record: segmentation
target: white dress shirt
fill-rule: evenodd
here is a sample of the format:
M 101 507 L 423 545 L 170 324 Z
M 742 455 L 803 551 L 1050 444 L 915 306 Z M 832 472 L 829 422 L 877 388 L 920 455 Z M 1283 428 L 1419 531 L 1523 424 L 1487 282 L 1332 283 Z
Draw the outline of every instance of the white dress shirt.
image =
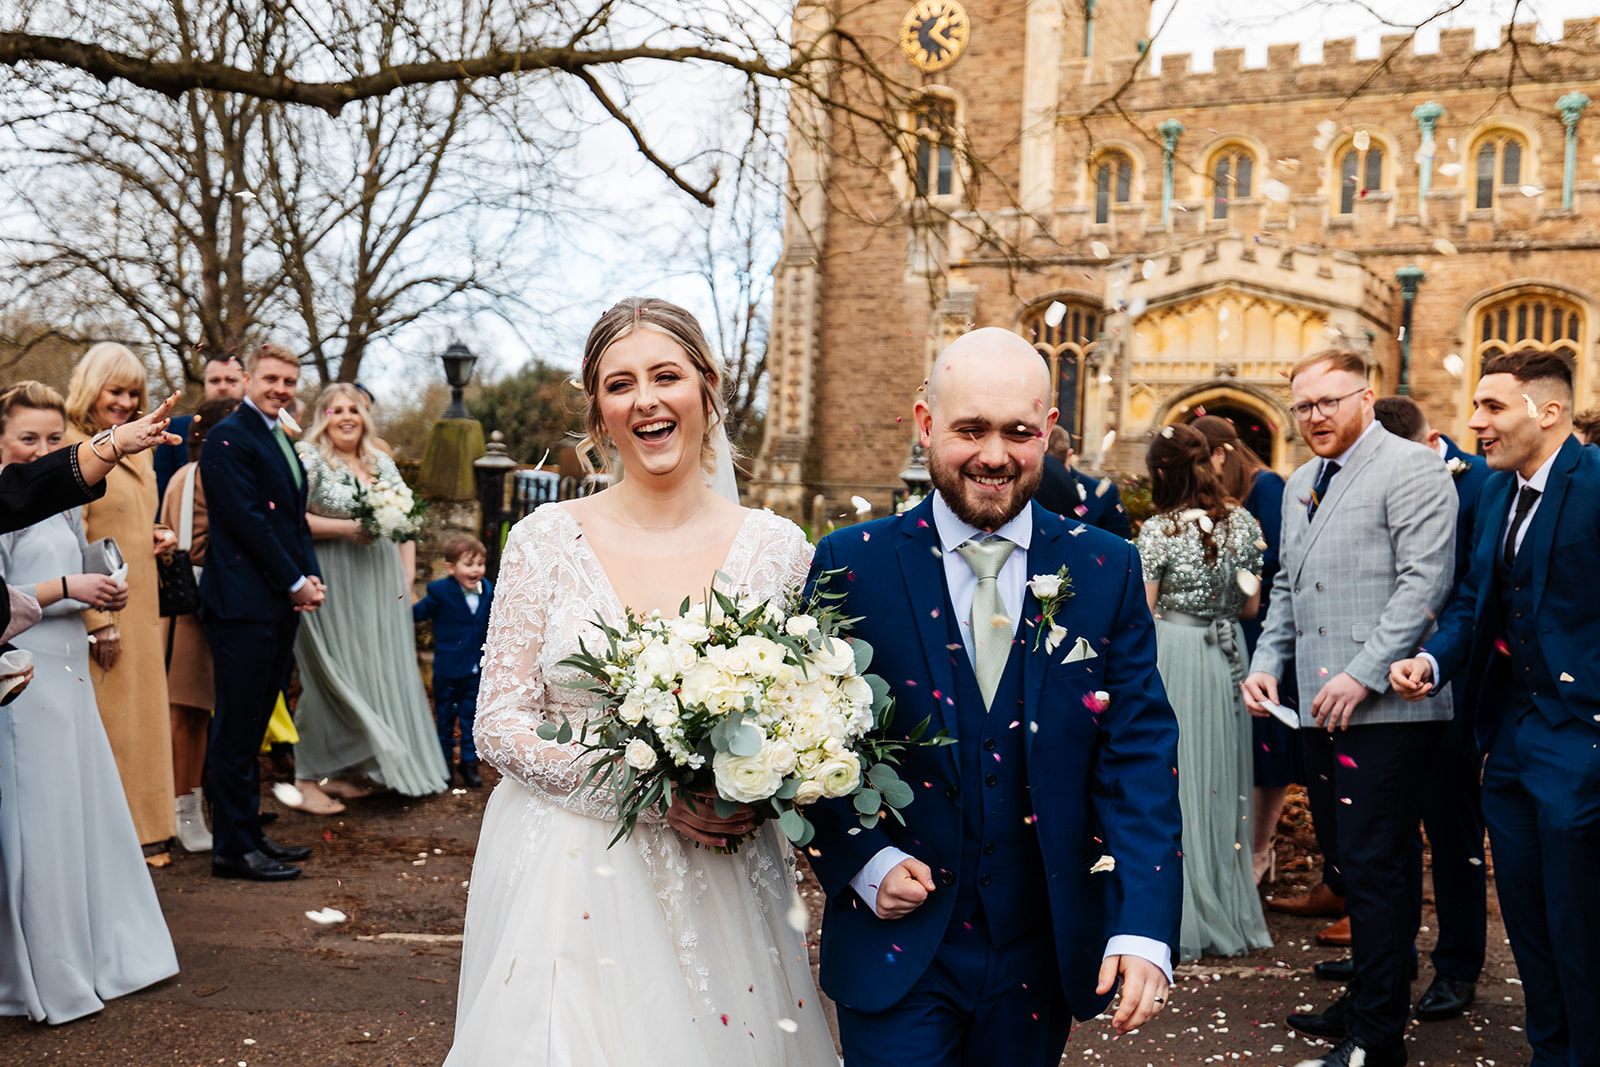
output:
M 997 577 L 998 590 L 1015 633 L 1020 622 L 1028 577 L 1027 556 L 1033 533 L 1032 505 L 1024 508 L 1020 514 L 990 534 L 961 520 L 937 491 L 932 502 L 935 530 L 938 537 L 946 588 L 961 631 L 963 645 L 970 663 L 975 663 L 970 614 L 979 579 L 956 548 L 968 540 L 1002 538 L 1016 544 Z M 885 876 L 911 855 L 891 845 L 876 853 L 849 883 L 875 915 L 878 888 Z M 1135 935 L 1114 935 L 1109 939 L 1103 956 L 1135 955 L 1160 967 L 1170 983 L 1172 976 L 1170 947 L 1163 942 Z

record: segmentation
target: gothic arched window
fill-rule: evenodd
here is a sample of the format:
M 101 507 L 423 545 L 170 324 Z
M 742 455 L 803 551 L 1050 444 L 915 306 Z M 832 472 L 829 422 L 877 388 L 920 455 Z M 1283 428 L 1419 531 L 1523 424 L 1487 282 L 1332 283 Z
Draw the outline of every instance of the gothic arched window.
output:
M 1506 297 L 1487 306 L 1477 313 L 1474 336 L 1478 366 L 1497 355 L 1520 349 L 1538 349 L 1556 352 L 1575 368 L 1583 343 L 1584 316 L 1581 309 L 1571 301 L 1544 293 L 1523 293 Z
M 1229 203 L 1233 200 L 1249 198 L 1252 194 L 1254 162 L 1252 154 L 1240 146 L 1230 146 L 1214 154 L 1209 172 L 1213 182 L 1213 217 L 1217 219 L 1227 219 Z
M 1131 198 L 1133 169 L 1131 160 L 1121 151 L 1112 151 L 1100 154 L 1095 165 L 1095 222 L 1100 225 L 1109 222 L 1111 204 L 1127 204 Z
M 1496 131 L 1479 140 L 1475 154 L 1475 209 L 1493 208 L 1495 191 L 1504 188 L 1514 188 L 1522 184 L 1522 161 L 1524 146 L 1520 137 L 1505 131 Z
M 1031 308 L 1023 317 L 1021 331 L 1050 366 L 1053 384 L 1055 405 L 1059 410 L 1058 424 L 1076 438 L 1081 432 L 1081 414 L 1084 385 L 1089 372 L 1090 356 L 1098 343 L 1104 324 L 1101 310 L 1094 305 L 1073 303 L 1063 305 L 1065 310 L 1052 326 L 1050 308 L 1052 301 Z

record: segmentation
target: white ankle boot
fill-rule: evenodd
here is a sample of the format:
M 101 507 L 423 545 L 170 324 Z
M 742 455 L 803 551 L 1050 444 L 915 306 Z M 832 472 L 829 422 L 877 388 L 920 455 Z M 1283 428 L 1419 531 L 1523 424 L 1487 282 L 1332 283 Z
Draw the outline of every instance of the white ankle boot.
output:
M 202 794 L 201 789 L 195 789 L 191 793 L 175 798 L 175 805 L 178 839 L 183 848 L 190 852 L 203 852 L 212 850 L 212 836 L 204 821 Z

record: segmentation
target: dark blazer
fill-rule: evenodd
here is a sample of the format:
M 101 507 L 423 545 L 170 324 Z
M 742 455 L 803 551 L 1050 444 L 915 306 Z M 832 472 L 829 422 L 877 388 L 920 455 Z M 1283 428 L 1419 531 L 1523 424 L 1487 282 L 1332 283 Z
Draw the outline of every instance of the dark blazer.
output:
M 8 464 L 0 469 L 0 533 L 9 533 L 34 524 L 59 512 L 97 500 L 105 495 L 106 487 L 103 481 L 90 486 L 85 483 L 76 461 L 76 446 L 67 446 L 48 454 L 33 462 Z
M 207 499 L 209 542 L 199 590 L 205 617 L 227 620 L 277 621 L 292 611 L 288 591 L 301 575 L 320 577 L 309 526 L 305 518 L 306 480 L 297 488 L 288 460 L 257 410 L 243 403 L 232 414 L 208 431 L 199 462 Z
M 1600 612 L 1596 612 L 1589 584 L 1600 571 L 1600 449 L 1587 448 L 1570 436 L 1557 454 L 1544 492 L 1518 554 L 1532 550 L 1533 593 L 1541 651 L 1552 674 L 1559 677 L 1555 692 L 1536 697 L 1544 711 L 1568 714 L 1594 727 L 1600 724 Z M 1494 591 L 1496 557 L 1517 484 L 1515 472 L 1495 471 L 1488 476 L 1477 502 L 1470 571 L 1425 649 L 1439 662 L 1436 694 L 1460 672 L 1465 671 L 1465 705 L 1458 711 L 1473 724 L 1484 751 L 1489 750 L 1507 695 L 1503 657 L 1494 648 L 1504 631 L 1499 600 Z
M 1108 480 L 1096 479 L 1067 466 L 1055 457 L 1046 454 L 1041 481 L 1033 499 L 1049 510 L 1070 519 L 1077 519 L 1127 540 L 1133 537 L 1130 520 L 1115 485 Z
M 1463 451 L 1447 436 L 1441 435 L 1446 445 L 1446 463 L 1453 466 L 1456 461 L 1466 464 L 1465 469 L 1452 471 L 1458 496 L 1457 550 L 1455 579 L 1458 586 L 1469 570 L 1477 500 L 1491 472 L 1484 457 Z
M 425 596 L 412 606 L 414 623 L 432 619 L 435 649 L 433 667 L 435 677 L 462 678 L 477 673 L 487 633 L 493 590 L 489 579 L 483 578 L 477 613 L 469 612 L 464 589 L 456 579 L 447 575 L 428 584 Z
M 172 417 L 167 431 L 182 438 L 182 443 L 174 445 L 162 443 L 153 449 L 153 466 L 157 482 L 158 500 L 164 500 L 168 483 L 174 474 L 188 462 L 188 442 L 190 429 L 194 418 L 193 414 Z
M 1029 641 L 1023 656 L 1023 706 L 1019 717 L 1063 992 L 1074 1017 L 1090 1018 L 1110 1001 L 1093 990 L 1108 937 L 1135 934 L 1177 947 L 1181 907 L 1180 817 L 1176 773 L 1177 724 L 1157 671 L 1155 637 L 1137 552 L 1129 543 L 1079 523 L 1033 505 L 1034 534 L 1027 561 L 1029 574 L 1053 574 L 1066 565 L 1075 594 L 1058 609 L 1056 620 L 1070 635 L 1053 653 L 1030 651 L 1039 602 L 1027 593 L 1017 639 Z M 829 898 L 822 940 L 821 985 L 837 1000 L 871 1013 L 900 1000 L 926 970 L 950 922 L 959 887 L 939 887 L 919 909 L 899 920 L 881 921 L 864 906 L 848 883 L 882 847 L 896 846 L 938 870 L 960 871 L 964 839 L 957 755 L 953 747 L 912 747 L 904 756 L 898 773 L 916 789 L 905 827 L 887 819 L 864 831 L 845 805 L 821 801 L 808 811 L 818 832 L 806 854 Z M 888 736 L 901 737 L 923 720 L 957 734 L 956 711 L 939 698 L 955 689 L 945 586 L 930 498 L 906 513 L 838 532 L 820 542 L 811 574 L 848 567 L 842 613 L 862 617 L 854 632 L 875 647 L 871 671 L 888 681 L 898 706 Z M 1091 875 L 1090 868 L 1103 853 L 1116 857 L 1115 871 Z M 1095 654 L 1064 663 L 1081 637 Z M 1110 703 L 1096 716 L 1094 693 L 1104 690 Z

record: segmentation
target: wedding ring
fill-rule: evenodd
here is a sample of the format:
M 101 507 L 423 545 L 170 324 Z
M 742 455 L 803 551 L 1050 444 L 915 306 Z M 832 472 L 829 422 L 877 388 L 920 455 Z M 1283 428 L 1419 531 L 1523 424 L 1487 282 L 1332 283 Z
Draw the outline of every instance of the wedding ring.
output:
M 1154 1004 L 1161 1004 L 1165 1003 L 1164 998 L 1158 997 L 1154 999 Z

